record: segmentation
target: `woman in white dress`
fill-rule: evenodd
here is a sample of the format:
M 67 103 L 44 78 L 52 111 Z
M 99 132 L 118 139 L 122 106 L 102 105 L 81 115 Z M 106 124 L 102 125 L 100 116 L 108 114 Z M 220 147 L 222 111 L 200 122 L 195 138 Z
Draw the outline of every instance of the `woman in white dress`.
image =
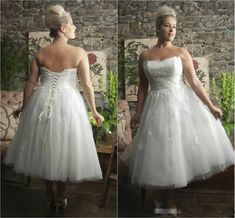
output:
M 136 112 L 132 118 L 132 124 L 140 123 L 138 130 L 132 142 L 124 152 L 121 158 L 128 166 L 131 179 L 133 183 L 145 188 L 162 189 L 164 198 L 160 198 L 163 204 L 162 206 L 158 201 L 155 207 L 155 213 L 162 213 L 167 210 L 168 214 L 177 215 L 177 208 L 174 198 L 174 189 L 187 186 L 191 181 L 206 179 L 216 173 L 224 171 L 227 167 L 234 164 L 234 151 L 230 142 L 219 119 L 222 115 L 221 109 L 212 104 L 195 72 L 191 56 L 185 48 L 175 46 L 172 42 L 176 34 L 176 26 L 177 24 L 175 11 L 167 6 L 162 6 L 157 12 L 156 28 L 158 39 L 157 45 L 147 51 L 141 53 L 139 59 L 139 86 L 137 100 L 137 107 Z M 185 78 L 190 86 L 185 84 L 183 77 Z
M 45 20 L 47 25 L 50 29 L 50 36 L 55 39 L 50 45 L 39 50 L 36 54 L 31 63 L 29 77 L 26 83 L 24 90 L 23 106 L 14 112 L 14 116 L 17 117 L 22 113 L 16 134 L 6 155 L 4 161 L 8 165 L 13 165 L 16 172 L 23 173 L 27 176 L 33 176 L 43 179 L 45 183 L 49 209 L 59 210 L 67 208 L 67 200 L 65 196 L 66 182 L 80 182 L 86 180 L 98 180 L 102 179 L 102 175 L 94 142 L 90 123 L 87 115 L 87 111 L 82 97 L 76 86 L 77 82 L 77 75 L 79 77 L 87 103 L 98 125 L 102 125 L 103 117 L 97 112 L 95 104 L 94 93 L 90 77 L 88 58 L 85 51 L 81 48 L 72 46 L 67 43 L 68 39 L 75 39 L 75 27 L 70 13 L 65 11 L 63 7 L 59 5 L 55 5 L 49 7 Z M 34 91 L 33 91 L 38 80 L 40 76 L 41 85 Z M 53 182 L 56 182 L 57 188 L 56 194 L 53 188 Z

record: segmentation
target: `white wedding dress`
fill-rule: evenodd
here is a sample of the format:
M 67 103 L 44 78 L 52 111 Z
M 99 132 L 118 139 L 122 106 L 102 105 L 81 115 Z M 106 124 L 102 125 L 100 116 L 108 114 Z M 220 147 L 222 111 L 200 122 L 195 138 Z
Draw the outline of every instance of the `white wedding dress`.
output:
M 102 174 L 93 138 L 92 129 L 87 114 L 86 108 L 82 97 L 76 86 L 77 76 L 77 68 L 66 69 L 61 72 L 52 72 L 46 68 L 40 66 L 41 78 L 41 86 L 34 92 L 28 101 L 20 119 L 17 131 L 15 136 L 4 159 L 5 164 L 14 166 L 14 170 L 18 173 L 23 173 L 27 176 L 31 176 L 54 181 L 63 181 L 80 182 L 86 180 L 97 180 L 102 179 Z
M 230 141 L 225 132 L 220 120 L 216 120 L 207 107 L 198 97 L 189 86 L 184 83 L 182 73 L 182 64 L 180 56 L 175 56 L 162 61 L 158 60 L 148 60 L 143 63 L 144 72 L 150 84 L 150 89 L 145 102 L 139 128 L 132 142 L 123 153 L 121 158 L 129 167 L 129 171 L 132 183 L 145 187 L 164 189 L 182 187 L 193 181 L 206 179 L 219 172 L 223 171 L 229 166 L 234 164 L 234 151 Z

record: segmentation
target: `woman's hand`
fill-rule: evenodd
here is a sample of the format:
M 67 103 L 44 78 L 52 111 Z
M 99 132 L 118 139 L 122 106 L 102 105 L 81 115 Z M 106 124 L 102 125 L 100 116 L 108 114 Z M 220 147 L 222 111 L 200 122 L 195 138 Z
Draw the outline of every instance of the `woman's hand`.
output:
M 210 110 L 210 111 L 216 119 L 223 117 L 222 116 L 222 110 L 221 112 L 220 108 L 217 107 L 213 105 L 209 108 Z
M 135 126 L 136 124 L 140 123 L 141 114 L 136 112 L 133 116 L 131 120 L 131 124 L 130 122 L 131 126 Z
M 93 112 L 92 115 L 96 121 L 98 127 L 99 125 L 99 128 L 102 124 L 104 120 L 104 117 L 96 111 L 97 112 Z
M 18 108 L 12 112 L 12 114 L 15 119 L 19 118 L 20 112 L 21 114 L 23 110 L 21 106 L 20 108 Z

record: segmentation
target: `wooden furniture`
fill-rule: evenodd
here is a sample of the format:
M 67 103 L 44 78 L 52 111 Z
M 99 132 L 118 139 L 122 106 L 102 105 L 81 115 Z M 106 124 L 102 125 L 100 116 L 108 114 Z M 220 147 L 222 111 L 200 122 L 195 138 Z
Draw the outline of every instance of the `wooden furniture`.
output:
M 116 157 L 117 151 L 117 146 L 116 144 L 114 145 L 101 145 L 97 146 L 97 150 L 98 154 L 105 154 L 109 156 L 106 170 L 103 174 L 104 176 L 102 192 L 101 191 L 100 207 L 103 207 L 106 201 L 108 191 L 111 180 L 117 182 L 118 177 L 117 174 L 117 166 L 116 168 L 117 162 L 117 155 Z

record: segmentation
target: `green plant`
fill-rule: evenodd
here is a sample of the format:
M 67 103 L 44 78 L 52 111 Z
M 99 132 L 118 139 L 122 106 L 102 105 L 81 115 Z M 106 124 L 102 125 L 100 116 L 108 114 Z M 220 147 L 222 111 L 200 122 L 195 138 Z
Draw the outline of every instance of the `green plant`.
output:
M 13 39 L 8 36 L 4 35 L 1 39 L 1 89 L 4 90 L 13 90 L 17 89 L 22 88 L 23 83 L 24 82 L 20 83 L 21 80 L 25 80 L 27 74 L 28 64 L 28 59 L 27 48 L 23 46 L 18 43 Z
M 118 62 L 118 67 L 119 87 L 119 96 L 123 96 L 123 90 L 125 90 L 125 85 L 129 86 L 134 85 L 138 86 L 138 63 L 139 51 L 149 49 L 149 47 L 141 42 L 132 41 L 125 46 L 124 47 L 124 43 L 119 42 Z
M 234 84 L 235 86 L 234 81 L 235 78 L 233 73 L 231 72 L 222 72 L 219 77 L 217 81 L 217 83 L 214 77 L 211 82 L 211 91 L 212 97 L 217 104 L 218 104 L 221 109 L 223 114 L 221 120 L 226 131 L 228 135 L 231 133 L 231 129 L 233 128 L 234 124 L 233 116 L 235 99 L 234 98 Z
M 125 63 L 124 50 L 124 44 L 123 46 L 124 42 L 122 41 L 121 40 L 118 44 L 118 95 L 120 99 L 126 98 L 125 97 L 125 78 L 124 67 Z
M 140 42 L 131 41 L 125 48 L 124 46 L 125 54 L 124 68 L 125 70 L 125 78 L 127 82 L 127 85 L 138 85 L 138 59 L 139 57 L 138 50 L 143 50 L 148 49 L 150 48 L 146 45 Z
M 28 76 L 28 69 L 29 63 L 37 51 L 37 50 L 41 48 L 43 44 L 51 42 L 51 38 L 46 36 L 35 38 L 29 38 L 28 43 L 24 46 L 16 40 L 6 35 L 1 37 L 1 69 L 2 73 L 1 74 L 2 78 L 1 82 L 1 86 L 3 90 L 13 90 L 17 89 L 22 88 L 25 80 Z
M 103 122 L 102 129 L 106 135 L 107 134 L 110 133 L 117 124 L 117 94 L 118 78 L 117 73 L 113 72 L 110 70 L 108 73 L 107 78 L 107 82 L 108 80 L 106 91 L 105 89 L 103 76 L 101 73 L 98 80 L 99 88 L 99 89 L 104 101 L 104 106 L 100 112 L 104 117 L 105 121 Z

